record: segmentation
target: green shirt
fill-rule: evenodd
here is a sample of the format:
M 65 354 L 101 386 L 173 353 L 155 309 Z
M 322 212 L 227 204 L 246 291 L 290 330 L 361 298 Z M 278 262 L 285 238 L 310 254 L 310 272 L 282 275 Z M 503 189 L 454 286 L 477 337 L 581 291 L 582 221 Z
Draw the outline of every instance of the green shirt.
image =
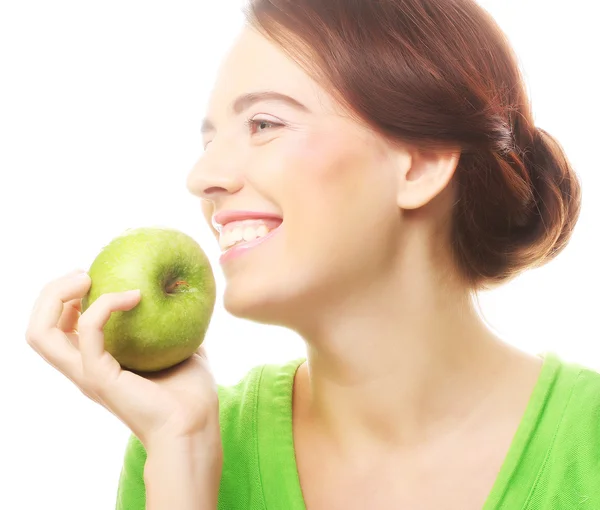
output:
M 543 367 L 521 422 L 483 510 L 502 510 L 600 509 L 600 374 L 583 366 L 563 361 L 553 353 L 546 353 Z M 295 459 L 292 430 L 292 389 L 295 372 L 304 359 L 297 359 L 281 365 L 266 365 L 255 367 L 236 385 L 225 387 L 219 386 L 220 417 L 224 458 L 218 505 L 219 510 L 305 510 Z M 145 510 L 145 492 L 143 474 L 146 453 L 139 440 L 132 435 L 127 444 L 118 489 L 116 510 Z

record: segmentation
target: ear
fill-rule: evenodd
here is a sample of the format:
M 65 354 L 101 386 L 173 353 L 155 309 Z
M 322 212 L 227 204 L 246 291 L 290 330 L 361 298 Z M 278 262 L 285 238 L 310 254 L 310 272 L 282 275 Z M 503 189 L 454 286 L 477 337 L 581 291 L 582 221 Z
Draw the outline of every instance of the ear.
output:
M 417 209 L 428 203 L 444 190 L 450 181 L 459 162 L 461 151 L 457 148 L 444 151 L 431 151 L 415 150 L 410 153 L 410 158 L 406 158 L 406 154 L 400 159 L 401 163 L 398 170 L 398 189 L 397 198 L 398 206 L 403 209 Z

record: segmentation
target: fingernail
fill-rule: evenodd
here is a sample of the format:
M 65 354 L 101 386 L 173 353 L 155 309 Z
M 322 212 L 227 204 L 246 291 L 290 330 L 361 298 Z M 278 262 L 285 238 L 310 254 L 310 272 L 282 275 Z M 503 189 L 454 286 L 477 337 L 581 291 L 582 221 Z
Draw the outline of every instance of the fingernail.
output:
M 88 276 L 87 272 L 84 271 L 77 274 L 76 273 L 76 278 L 81 279 L 81 280 L 89 278 L 89 274 Z
M 75 276 L 80 273 L 85 272 L 85 269 L 75 269 L 65 274 L 65 276 Z
M 126 295 L 129 296 L 137 296 L 141 295 L 141 293 L 140 289 L 136 289 L 134 290 L 130 290 L 125 292 Z

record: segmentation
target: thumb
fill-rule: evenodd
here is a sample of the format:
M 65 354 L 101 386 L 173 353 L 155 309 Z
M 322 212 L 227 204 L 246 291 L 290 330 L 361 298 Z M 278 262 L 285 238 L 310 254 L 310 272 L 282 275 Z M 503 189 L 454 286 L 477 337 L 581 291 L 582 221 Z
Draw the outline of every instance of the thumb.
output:
M 117 377 L 121 369 L 119 363 L 105 350 L 103 329 L 114 311 L 128 311 L 135 307 L 142 297 L 139 290 L 125 292 L 107 293 L 102 295 L 90 305 L 88 309 L 82 314 L 78 321 L 79 339 L 79 349 L 81 354 L 83 370 L 85 376 L 92 385 L 101 384 L 111 378 Z

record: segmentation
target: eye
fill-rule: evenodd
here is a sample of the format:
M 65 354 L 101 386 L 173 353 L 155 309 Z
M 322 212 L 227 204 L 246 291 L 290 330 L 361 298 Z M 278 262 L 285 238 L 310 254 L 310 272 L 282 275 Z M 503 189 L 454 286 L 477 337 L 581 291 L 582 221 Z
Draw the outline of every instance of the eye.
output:
M 283 127 L 285 124 L 274 122 L 269 120 L 257 118 L 248 118 L 244 123 L 250 131 L 250 134 L 256 134 L 252 131 L 254 127 L 257 129 L 256 133 L 258 134 L 263 133 L 268 127 L 272 128 Z M 211 142 L 208 142 L 204 148 L 205 151 Z
M 256 128 L 258 133 L 264 132 L 268 127 L 282 127 L 284 124 L 277 123 L 269 120 L 257 118 L 251 118 L 246 120 L 245 125 L 250 129 L 251 134 L 255 134 L 251 129 Z

